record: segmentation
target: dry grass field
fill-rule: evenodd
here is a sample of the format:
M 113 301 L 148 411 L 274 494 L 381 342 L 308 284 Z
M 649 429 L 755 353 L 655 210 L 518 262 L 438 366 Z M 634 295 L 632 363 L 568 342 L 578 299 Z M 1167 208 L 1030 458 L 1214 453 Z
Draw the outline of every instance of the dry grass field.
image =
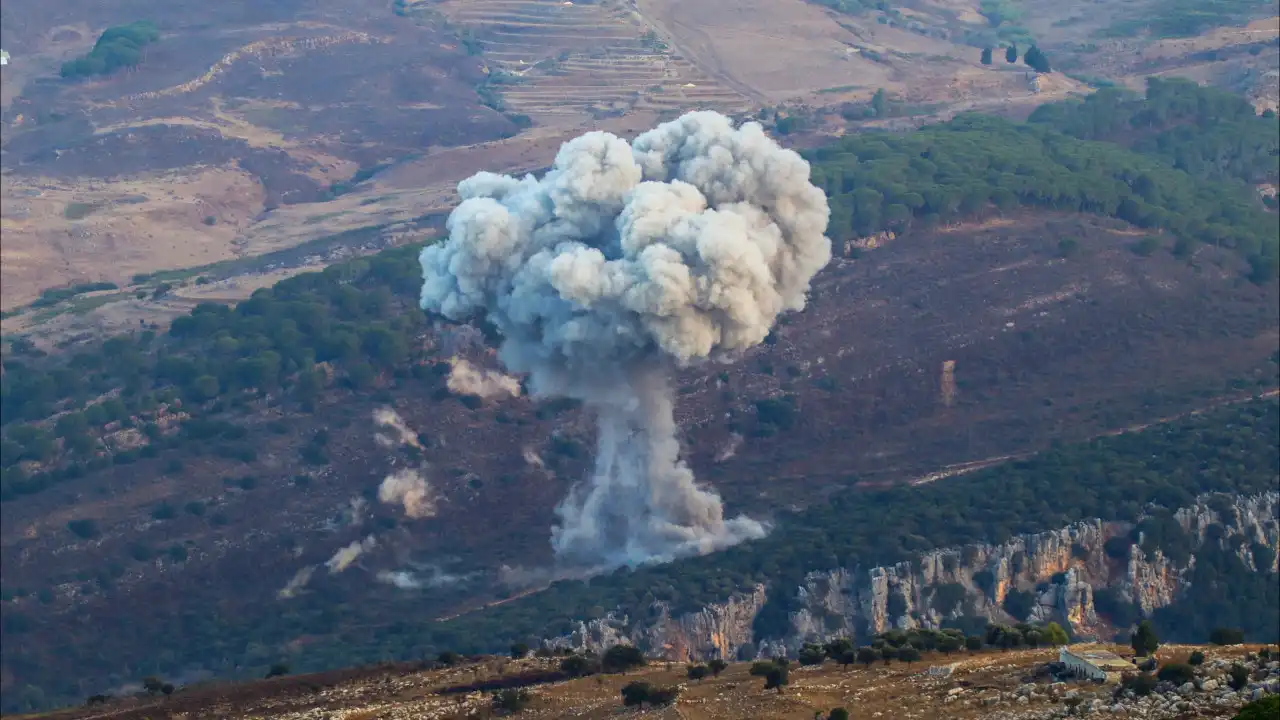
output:
M 670 49 L 636 11 L 622 2 L 580 3 L 558 0 L 447 0 L 434 6 L 452 22 L 470 31 L 484 47 L 483 55 L 492 76 L 506 82 L 497 89 L 510 110 L 527 115 L 537 122 L 580 122 L 589 118 L 624 114 L 635 110 L 670 111 L 705 108 L 731 112 L 747 108 L 747 97 L 715 80 Z
M 782 692 L 763 689 L 763 679 L 749 675 L 750 663 L 732 663 L 721 674 L 697 681 L 688 681 L 684 664 L 657 663 L 630 672 L 526 685 L 531 696 L 527 708 L 512 717 L 544 720 L 569 717 L 602 720 L 621 716 L 676 720 L 807 720 L 826 717 L 834 708 L 846 708 L 852 717 L 889 720 L 972 719 L 996 717 L 1031 717 L 1076 705 L 1069 694 L 1110 696 L 1115 686 L 1072 681 L 1049 692 L 1049 681 L 1036 673 L 1058 657 L 1055 649 L 948 655 L 928 653 L 919 663 L 842 667 L 832 662 L 806 668 L 792 664 L 789 683 Z M 231 685 L 193 686 L 165 700 L 136 697 L 113 700 L 99 707 L 17 717 L 13 720 L 134 720 L 155 717 L 237 720 L 310 720 L 321 717 L 348 720 L 445 720 L 502 717 L 490 710 L 490 692 L 462 690 L 477 683 L 521 683 L 520 676 L 554 675 L 559 659 L 510 660 L 488 657 L 441 669 L 423 670 L 407 665 L 357 669 Z M 623 708 L 620 688 L 634 681 L 681 688 L 678 699 L 669 707 Z M 1162 662 L 1184 661 L 1193 649 L 1203 650 L 1208 661 L 1237 661 L 1259 646 L 1211 647 L 1165 646 L 1158 652 Z M 1029 683 L 1038 690 L 1029 703 L 1013 702 L 1014 692 Z M 927 668 L 946 665 L 952 669 L 948 677 L 932 677 Z M 1129 647 L 1105 646 L 1125 657 L 1133 655 Z M 1229 718 L 1241 701 L 1220 709 Z
M 14 59 L 3 71 L 3 166 L 0 181 L 5 241 L 0 250 L 0 300 L 6 334 L 40 331 L 49 343 L 119 326 L 108 306 L 132 302 L 124 317 L 163 322 L 174 315 L 170 304 L 135 298 L 134 275 L 162 272 L 181 275 L 174 294 L 191 296 L 190 282 L 215 264 L 233 263 L 238 276 L 283 271 L 272 255 L 350 233 L 379 235 L 382 246 L 421 238 L 437 225 L 422 220 L 451 207 L 455 183 L 481 168 L 515 173 L 544 167 L 564 140 L 586 130 L 602 129 L 630 136 L 686 109 L 705 108 L 743 114 L 781 104 L 812 108 L 867 101 L 880 88 L 914 109 L 910 117 L 822 123 L 819 133 L 838 134 L 863 127 L 903 128 L 970 110 L 1018 114 L 1037 104 L 1091 91 L 1080 75 L 1031 75 L 1020 65 L 981 66 L 969 35 L 987 28 L 978 3 L 967 0 L 931 0 L 892 10 L 845 14 L 802 0 L 676 3 L 671 0 L 441 0 L 414 0 L 376 8 L 344 0 L 293 1 L 240 14 L 186 0 L 156 8 L 127 2 L 101 4 L 78 0 L 51 9 L 34 3 L 5 5 L 3 43 Z M 1061 66 L 1136 87 L 1149 75 L 1184 75 L 1246 91 L 1262 109 L 1277 103 L 1280 74 L 1275 48 L 1254 50 L 1277 37 L 1276 17 L 1180 39 L 1095 37 L 1124 12 L 1112 4 L 1075 5 L 1028 0 L 1020 19 Z M 104 27 L 145 17 L 157 23 L 163 35 L 136 70 L 81 82 L 57 80 L 58 64 L 87 50 Z M 120 295 L 51 313 L 14 313 L 46 289 L 93 281 L 115 282 Z M 294 271 L 369 250 L 351 246 L 339 253 L 295 253 Z

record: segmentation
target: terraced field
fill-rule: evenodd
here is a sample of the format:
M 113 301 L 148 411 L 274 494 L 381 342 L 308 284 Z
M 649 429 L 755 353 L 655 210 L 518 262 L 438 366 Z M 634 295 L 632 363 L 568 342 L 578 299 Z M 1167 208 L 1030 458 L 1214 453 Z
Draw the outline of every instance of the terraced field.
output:
M 508 112 L 526 115 L 542 124 L 569 123 L 637 111 L 676 112 L 699 108 L 735 112 L 748 108 L 749 100 L 699 71 L 692 63 L 671 52 L 639 15 L 625 5 L 613 3 L 588 4 L 555 0 L 447 0 L 433 6 L 481 45 L 490 73 L 489 89 Z

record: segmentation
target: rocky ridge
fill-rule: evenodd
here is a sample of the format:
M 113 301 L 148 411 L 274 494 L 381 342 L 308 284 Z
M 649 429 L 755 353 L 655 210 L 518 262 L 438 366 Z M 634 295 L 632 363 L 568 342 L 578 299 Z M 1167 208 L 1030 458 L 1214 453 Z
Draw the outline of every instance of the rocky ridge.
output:
M 1159 682 L 1152 692 L 1141 695 L 1123 686 L 1090 686 L 1064 682 L 1024 683 L 1012 692 L 975 691 L 961 686 L 948 689 L 944 703 L 957 703 L 964 707 L 989 707 L 988 717 L 1001 720 L 1046 720 L 1102 714 L 1119 717 L 1138 717 L 1151 720 L 1187 717 L 1232 717 L 1243 704 L 1280 692 L 1280 662 L 1250 654 L 1238 663 L 1216 658 L 1196 668 L 1194 679 L 1179 685 L 1165 681 Z M 1228 670 L 1234 665 L 1240 665 L 1248 671 L 1248 681 L 1238 689 L 1231 687 Z M 1172 652 L 1166 651 L 1158 654 L 1172 656 Z
M 796 592 L 788 633 L 782 637 L 755 637 L 753 622 L 768 599 L 768 589 L 762 585 L 691 613 L 674 615 L 664 603 L 655 604 L 648 620 L 634 623 L 616 612 L 582 623 L 571 633 L 545 641 L 551 647 L 597 652 L 622 642 L 638 645 L 650 655 L 678 661 L 704 659 L 766 657 L 785 652 L 793 655 L 803 643 L 848 636 L 856 642 L 890 629 L 937 628 L 950 617 L 981 616 L 1002 623 L 1055 621 L 1069 627 L 1076 637 L 1101 637 L 1115 632 L 1094 607 L 1093 592 L 1109 587 L 1145 615 L 1173 603 L 1187 585 L 1186 574 L 1195 566 L 1194 552 L 1183 563 L 1175 562 L 1163 550 L 1143 551 L 1143 533 L 1134 533 L 1134 524 L 1096 520 L 1077 522 L 1055 531 L 1017 537 L 999 545 L 979 544 L 932 550 L 910 561 L 886 567 L 840 568 L 808 574 Z M 1209 542 L 1232 544 L 1246 565 L 1258 572 L 1276 573 L 1280 544 L 1280 492 L 1253 496 L 1202 496 L 1172 517 L 1197 550 Z M 1031 593 L 1035 599 L 1027 617 L 1012 617 L 1003 607 L 1011 592 Z M 1107 540 L 1137 535 L 1124 558 L 1108 556 Z M 1253 557 L 1259 545 L 1270 549 L 1270 557 Z

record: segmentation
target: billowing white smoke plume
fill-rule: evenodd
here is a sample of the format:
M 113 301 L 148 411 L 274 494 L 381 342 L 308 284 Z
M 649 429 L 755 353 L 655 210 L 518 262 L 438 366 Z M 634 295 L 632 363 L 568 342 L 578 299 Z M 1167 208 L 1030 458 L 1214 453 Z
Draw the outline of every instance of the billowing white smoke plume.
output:
M 474 367 L 466 359 L 454 357 L 451 361 L 451 368 L 447 381 L 447 388 L 455 394 L 489 398 L 506 396 L 517 397 L 522 393 L 519 381 L 515 378 L 500 372 Z
M 406 515 L 411 518 L 423 518 L 435 516 L 436 506 L 428 484 L 418 469 L 406 468 L 392 473 L 384 479 L 379 488 L 378 495 L 380 501 L 387 504 L 402 504 Z
M 707 360 L 728 361 L 764 339 L 781 312 L 802 310 L 811 278 L 831 259 L 830 241 L 824 236 L 829 214 L 824 192 L 809 183 L 809 166 L 798 154 L 778 147 L 755 122 L 734 129 L 731 120 L 714 112 L 694 112 L 645 133 L 631 143 L 604 132 L 590 132 L 563 145 L 547 175 L 522 179 L 482 172 L 459 184 L 462 203 L 450 214 L 448 241 L 423 249 L 422 307 L 458 321 L 483 312 L 504 337 L 499 357 L 510 372 L 529 374 L 533 393 L 582 399 L 598 416 L 598 446 L 594 474 L 561 504 L 552 543 L 562 562 L 593 567 L 631 565 L 710 551 L 765 534 L 762 525 L 745 517 L 725 520 L 719 494 L 697 484 L 680 457 L 668 377 L 673 368 Z

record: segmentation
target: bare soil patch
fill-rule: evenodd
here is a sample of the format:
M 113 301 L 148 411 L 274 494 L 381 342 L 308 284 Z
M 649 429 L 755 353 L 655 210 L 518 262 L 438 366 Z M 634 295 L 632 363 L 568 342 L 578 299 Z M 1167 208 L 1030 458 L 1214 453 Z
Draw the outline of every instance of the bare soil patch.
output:
M 28 192 L 48 189 L 91 198 L 136 194 L 136 186 L 201 186 L 191 205 L 218 206 L 225 212 L 192 213 L 152 225 L 136 212 L 129 242 L 83 243 L 68 249 L 67 236 L 87 232 L 72 222 L 102 222 L 102 218 L 63 218 L 47 212 L 40 223 L 25 222 L 22 237 L 5 243 L 3 309 L 8 310 L 32 299 L 42 289 L 77 281 L 85 263 L 101 278 L 172 269 L 277 249 L 287 238 L 262 248 L 240 235 L 272 208 L 328 200 L 334 188 L 359 170 L 397 161 L 412 153 L 514 134 L 518 129 L 504 116 L 480 104 L 473 87 L 483 79 L 481 63 L 447 42 L 455 36 L 446 28 L 416 25 L 387 11 L 370 12 L 351 2 L 336 0 L 319 4 L 289 4 L 235 15 L 191 2 L 169 3 L 163 9 L 114 7 L 110 13 L 91 3 L 62 4 L 56 12 L 35 4 L 5 8 L 5 28 L 24 27 L 20 36 L 6 30 L 4 42 L 15 61 L 5 68 L 6 105 L 2 113 L 5 221 L 21 220 Z M 156 23 L 162 32 L 137 69 L 77 82 L 57 79 L 58 63 L 86 48 L 103 28 L 130 11 Z M 192 251 L 157 253 L 147 237 L 168 236 Z M 209 234 L 235 244 L 234 253 L 187 240 Z M 238 178 L 223 188 L 208 186 L 211 177 Z M 258 187 L 250 198 L 239 184 L 246 176 Z M 205 225 L 208 216 L 223 224 Z
M 134 274 L 154 271 L 159 268 L 196 266 L 236 257 L 238 250 L 235 244 L 238 229 L 248 224 L 263 206 L 263 187 L 248 172 L 231 168 L 210 168 L 192 172 L 157 174 L 88 186 L 74 179 L 5 175 L 2 180 L 4 242 L 0 249 L 5 276 L 0 292 L 5 309 L 33 300 L 46 287 L 75 282 L 111 281 L 125 288 Z M 81 218 L 79 208 L 92 210 Z

